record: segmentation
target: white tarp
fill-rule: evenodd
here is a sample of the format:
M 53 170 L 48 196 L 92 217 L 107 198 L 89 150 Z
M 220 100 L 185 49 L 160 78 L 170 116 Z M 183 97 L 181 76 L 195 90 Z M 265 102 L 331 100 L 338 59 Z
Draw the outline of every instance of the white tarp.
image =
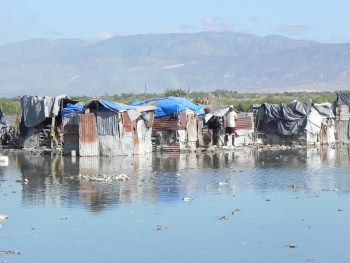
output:
M 323 118 L 315 108 L 311 107 L 309 115 L 307 117 L 307 124 L 305 128 L 307 131 L 313 134 L 319 134 L 321 127 L 322 120 Z

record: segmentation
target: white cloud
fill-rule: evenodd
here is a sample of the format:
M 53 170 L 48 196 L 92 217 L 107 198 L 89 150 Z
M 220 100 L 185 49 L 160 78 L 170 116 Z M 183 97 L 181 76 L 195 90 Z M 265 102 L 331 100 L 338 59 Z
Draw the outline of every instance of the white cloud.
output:
M 204 31 L 213 31 L 217 32 L 224 31 L 233 31 L 233 23 L 231 20 L 222 18 L 214 17 L 206 17 L 202 19 L 202 26 Z
M 99 41 L 100 40 L 105 40 L 118 36 L 123 36 L 127 35 L 126 33 L 114 32 L 102 32 L 100 33 L 99 33 L 97 37 Z

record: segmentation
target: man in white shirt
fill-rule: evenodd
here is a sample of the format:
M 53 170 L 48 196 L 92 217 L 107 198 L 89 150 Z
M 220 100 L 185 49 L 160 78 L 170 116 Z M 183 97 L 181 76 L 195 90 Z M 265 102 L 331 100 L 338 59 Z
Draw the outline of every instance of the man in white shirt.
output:
M 234 110 L 233 106 L 231 104 L 228 111 L 226 114 L 227 120 L 226 119 L 225 137 L 225 144 L 227 145 L 228 140 L 228 136 L 232 136 L 232 146 L 233 144 L 234 146 L 235 125 L 236 127 L 235 122 L 237 118 L 237 114 Z

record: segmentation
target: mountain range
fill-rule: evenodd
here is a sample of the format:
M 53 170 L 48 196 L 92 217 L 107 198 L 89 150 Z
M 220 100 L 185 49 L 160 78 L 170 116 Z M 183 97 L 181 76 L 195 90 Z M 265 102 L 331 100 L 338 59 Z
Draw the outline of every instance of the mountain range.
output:
M 240 93 L 249 92 L 274 92 L 304 90 L 319 91 L 347 90 L 350 83 L 350 43 L 340 44 L 291 39 L 276 35 L 261 37 L 249 34 L 230 32 L 201 32 L 188 34 L 164 34 L 120 36 L 97 42 L 90 42 L 78 39 L 34 39 L 0 46 L 0 83 L 1 97 L 9 97 L 27 95 L 40 95 L 55 96 L 63 94 L 74 96 L 99 96 L 125 93 L 162 92 L 168 89 L 183 89 L 187 91 L 213 91 L 218 89 L 235 91 Z

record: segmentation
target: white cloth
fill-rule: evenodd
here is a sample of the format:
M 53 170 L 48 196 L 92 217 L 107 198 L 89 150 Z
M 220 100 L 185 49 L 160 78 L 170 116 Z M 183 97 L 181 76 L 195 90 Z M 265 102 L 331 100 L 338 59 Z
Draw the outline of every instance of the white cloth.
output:
M 235 121 L 237 118 L 237 113 L 234 111 L 228 111 L 226 117 L 227 115 L 227 123 L 226 127 L 235 127 Z

